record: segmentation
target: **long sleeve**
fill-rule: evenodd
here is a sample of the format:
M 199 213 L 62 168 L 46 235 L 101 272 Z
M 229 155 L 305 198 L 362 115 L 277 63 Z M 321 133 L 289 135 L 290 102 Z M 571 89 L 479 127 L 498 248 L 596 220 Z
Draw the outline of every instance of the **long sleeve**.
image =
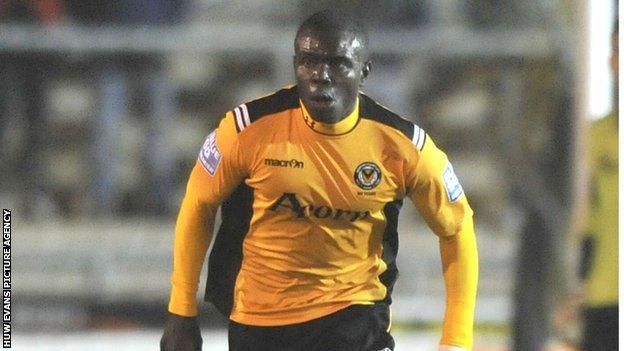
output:
M 446 155 L 436 147 L 431 138 L 427 138 L 421 150 L 415 153 L 410 161 L 408 176 L 408 194 L 431 229 L 439 238 L 442 263 L 447 296 L 443 330 L 441 344 L 461 347 L 466 350 L 471 350 L 473 341 L 473 323 L 478 277 L 478 255 L 472 217 L 473 212 L 469 205 L 463 190 Z
M 173 270 L 171 281 L 172 287 L 169 305 L 169 311 L 182 316 L 193 316 L 197 314 L 196 294 L 201 270 L 207 250 L 212 238 L 215 215 L 219 204 L 217 203 L 202 202 L 198 192 L 201 182 L 201 167 L 197 163 L 192 172 L 187 186 L 187 190 L 181 205 L 176 224 L 174 237 Z
M 238 145 L 238 137 L 231 112 L 221 121 L 218 129 L 210 133 L 201 149 L 198 159 L 190 175 L 175 227 L 173 257 L 173 271 L 171 279 L 172 287 L 168 309 L 172 313 L 184 316 L 193 316 L 197 314 L 196 296 L 201 269 L 213 235 L 215 215 L 220 204 L 246 176 L 246 167 Z
M 440 238 L 440 248 L 446 291 L 446 310 L 442 338 L 440 343 L 445 345 L 460 346 L 470 350 L 473 343 L 473 324 L 478 276 L 478 255 L 475 234 L 473 229 L 472 220 L 469 220 L 459 233 L 454 235 Z

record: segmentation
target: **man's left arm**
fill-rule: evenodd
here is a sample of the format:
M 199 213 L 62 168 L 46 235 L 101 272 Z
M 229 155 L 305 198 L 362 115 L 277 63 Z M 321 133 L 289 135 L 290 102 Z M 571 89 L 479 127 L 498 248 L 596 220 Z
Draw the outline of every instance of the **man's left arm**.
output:
M 412 154 L 410 170 L 408 174 L 408 194 L 433 232 L 439 237 L 440 248 L 446 292 L 446 309 L 439 351 L 472 350 L 473 338 L 474 311 L 476 298 L 478 275 L 478 254 L 471 209 L 462 188 L 446 155 L 436 147 L 431 138 L 427 138 L 421 149 Z
M 473 341 L 473 324 L 478 276 L 478 255 L 475 235 L 472 224 L 472 219 L 466 226 L 455 235 L 440 237 L 440 248 L 446 291 L 446 308 L 441 345 L 451 345 L 462 346 L 464 350 L 471 350 Z

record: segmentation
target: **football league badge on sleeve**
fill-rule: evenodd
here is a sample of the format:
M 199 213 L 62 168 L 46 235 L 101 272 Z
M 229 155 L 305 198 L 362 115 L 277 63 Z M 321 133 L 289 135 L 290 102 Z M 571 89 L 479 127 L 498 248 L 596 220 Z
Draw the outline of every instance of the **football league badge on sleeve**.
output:
M 370 162 L 364 162 L 357 167 L 354 174 L 354 179 L 357 185 L 362 189 L 366 190 L 370 190 L 376 187 L 380 183 L 381 179 L 381 171 L 379 167 L 374 163 Z
M 444 183 L 447 194 L 450 202 L 456 202 L 460 198 L 463 193 L 463 189 L 456 175 L 450 162 L 448 162 L 442 174 L 443 183 Z
M 221 154 L 217 146 L 216 141 L 216 131 L 209 134 L 206 140 L 203 145 L 198 157 L 200 162 L 205 169 L 212 175 L 214 175 L 219 164 L 221 158 Z

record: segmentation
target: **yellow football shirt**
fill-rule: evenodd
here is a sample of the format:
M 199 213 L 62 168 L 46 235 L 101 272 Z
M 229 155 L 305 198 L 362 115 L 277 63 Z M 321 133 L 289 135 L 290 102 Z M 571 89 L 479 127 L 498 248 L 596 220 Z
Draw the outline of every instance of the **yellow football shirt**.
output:
M 390 301 L 390 294 L 398 272 L 395 261 L 398 250 L 397 216 L 404 198 L 409 197 L 417 207 L 431 229 L 439 236 L 447 291 L 447 309 L 442 343 L 470 348 L 472 341 L 472 325 L 477 277 L 477 254 L 472 221 L 472 211 L 448 159 L 421 128 L 389 111 L 362 93 L 354 112 L 336 124 L 323 124 L 311 119 L 293 87 L 239 106 L 227 113 L 218 126 L 206 139 L 190 177 L 176 226 L 170 312 L 182 315 L 196 315 L 195 296 L 203 258 L 211 238 L 215 212 L 218 205 L 224 203 L 224 225 L 237 230 L 220 230 L 210 257 L 207 296 L 236 322 L 252 325 L 269 326 L 294 324 L 324 316 L 354 304 L 371 304 L 377 301 Z
M 594 122 L 590 127 L 590 169 L 592 177 L 592 194 L 591 207 L 589 213 L 589 235 L 593 240 L 592 262 L 590 263 L 585 292 L 585 301 L 588 306 L 595 307 L 614 305 L 618 303 L 618 128 L 616 115 L 612 114 L 602 119 Z

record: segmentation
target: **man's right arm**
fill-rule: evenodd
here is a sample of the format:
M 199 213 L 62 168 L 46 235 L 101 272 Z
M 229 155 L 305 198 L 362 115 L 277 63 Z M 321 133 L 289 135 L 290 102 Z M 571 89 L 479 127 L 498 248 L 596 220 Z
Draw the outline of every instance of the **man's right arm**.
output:
M 238 146 L 237 134 L 231 113 L 228 113 L 217 129 L 208 136 L 201 150 L 197 161 L 190 175 L 175 227 L 173 258 L 172 288 L 168 308 L 170 315 L 161 342 L 161 350 L 199 350 L 201 346 L 201 338 L 196 319 L 197 311 L 196 295 L 201 271 L 206 253 L 212 238 L 215 215 L 218 207 L 222 200 L 227 197 L 246 175 L 245 167 Z
M 218 204 L 202 201 L 199 192 L 203 169 L 201 165 L 196 164 L 191 174 L 175 227 L 173 270 L 171 281 L 172 286 L 168 309 L 170 313 L 161 341 L 161 351 L 185 350 L 201 350 L 202 339 L 196 317 L 197 313 L 196 295 L 201 268 L 212 237 L 215 214 Z
M 191 317 L 197 315 L 196 293 L 198 288 L 199 278 L 205 255 L 212 238 L 215 216 L 219 203 L 205 201 L 200 194 L 203 175 L 204 171 L 198 161 L 191 174 L 178 216 L 175 228 L 173 260 L 173 271 L 171 279 L 172 287 L 168 309 L 172 313 L 180 316 Z

